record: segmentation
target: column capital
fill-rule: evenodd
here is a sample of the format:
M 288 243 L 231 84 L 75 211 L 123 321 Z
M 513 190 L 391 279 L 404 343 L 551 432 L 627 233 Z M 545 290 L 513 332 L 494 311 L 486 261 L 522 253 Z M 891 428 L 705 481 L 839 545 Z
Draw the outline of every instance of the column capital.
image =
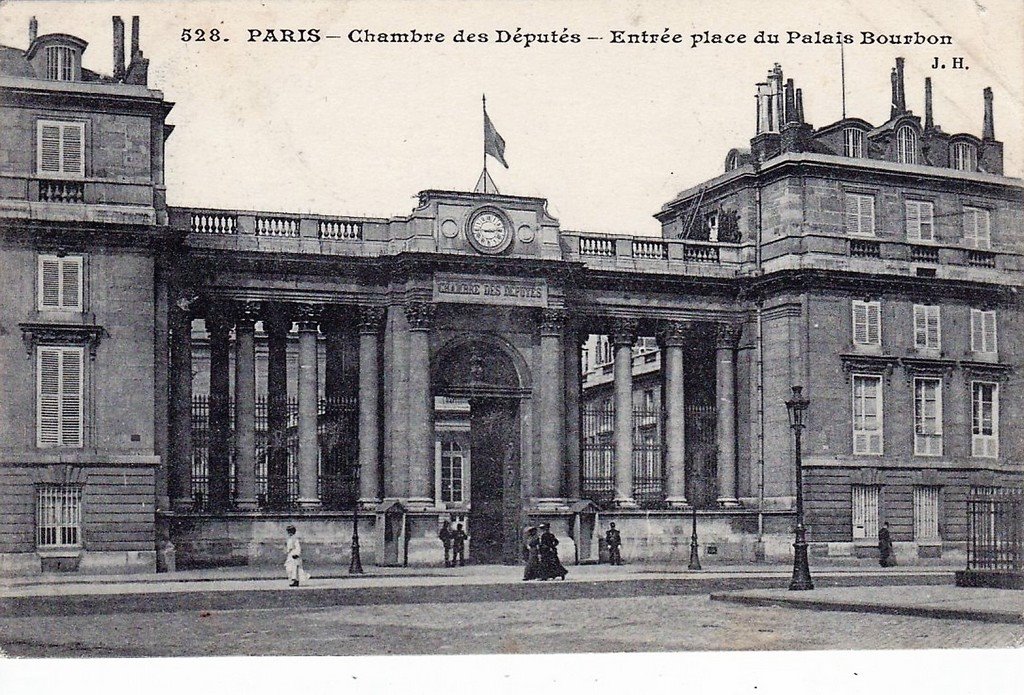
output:
M 375 335 L 379 333 L 384 324 L 386 313 L 384 307 L 376 306 L 364 306 L 359 308 L 359 313 L 358 322 L 360 334 L 368 335 Z
M 261 319 L 262 311 L 262 303 L 255 301 L 237 302 L 234 308 L 234 312 L 236 328 L 243 328 L 251 330 L 254 328 L 256 322 Z
M 206 330 L 209 335 L 211 341 L 226 340 L 231 330 L 233 323 L 233 318 L 230 305 L 222 304 L 211 304 L 206 312 L 205 323 Z
M 436 313 L 436 304 L 429 302 L 413 300 L 408 302 L 403 306 L 410 330 L 415 331 L 427 331 L 432 328 Z
M 725 322 L 720 322 L 716 324 L 716 349 L 736 349 L 742 330 L 742 324 Z
M 538 317 L 538 323 L 541 335 L 554 336 L 561 336 L 563 330 L 568 319 L 568 313 L 566 310 L 557 308 L 549 308 L 540 310 Z
M 323 309 L 322 305 L 316 304 L 298 304 L 298 310 L 299 314 L 297 323 L 300 331 L 316 332 L 323 317 Z
M 631 346 L 636 342 L 637 336 L 638 321 L 634 319 L 615 318 L 612 322 L 609 337 L 613 345 L 617 347 L 622 346 Z
M 690 330 L 691 324 L 687 321 L 669 321 L 662 324 L 658 337 L 661 347 L 684 347 Z
M 268 304 L 263 306 L 263 327 L 265 332 L 269 335 L 285 335 L 290 332 L 292 324 L 290 313 L 285 305 L 277 304 Z

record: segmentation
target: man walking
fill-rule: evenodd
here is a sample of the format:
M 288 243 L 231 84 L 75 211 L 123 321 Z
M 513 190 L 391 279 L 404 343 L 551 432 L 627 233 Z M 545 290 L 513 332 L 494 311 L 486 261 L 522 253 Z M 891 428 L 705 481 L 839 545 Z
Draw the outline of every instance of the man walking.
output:
M 611 522 L 605 538 L 609 554 L 609 562 L 613 565 L 622 565 L 620 550 L 621 542 L 621 536 L 619 531 L 617 530 L 614 522 Z
M 449 520 L 444 520 L 438 534 L 438 539 L 442 542 L 444 550 L 444 557 L 445 567 L 451 567 L 451 562 L 450 555 L 452 547 L 452 533 Z
M 465 548 L 465 541 L 469 538 L 463 529 L 463 525 L 460 523 L 456 525 L 456 530 L 451 535 L 451 547 L 452 551 L 451 566 L 454 566 L 457 558 L 459 566 L 464 566 L 465 562 L 464 556 Z

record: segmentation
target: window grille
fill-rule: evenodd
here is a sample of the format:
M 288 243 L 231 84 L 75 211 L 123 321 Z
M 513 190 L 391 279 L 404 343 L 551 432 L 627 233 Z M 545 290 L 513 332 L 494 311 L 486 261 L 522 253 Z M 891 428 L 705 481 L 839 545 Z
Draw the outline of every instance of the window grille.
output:
M 881 376 L 865 375 L 853 375 L 853 453 L 859 455 L 881 455 L 883 451 L 883 415 L 881 386 L 882 380 Z
M 70 81 L 74 79 L 75 52 L 70 47 L 62 46 L 51 46 L 46 49 L 47 71 L 47 79 L 65 81 Z
M 935 541 L 940 539 L 939 516 L 941 487 L 936 486 L 919 486 L 914 488 L 913 502 L 914 506 L 914 539 L 918 541 Z
M 37 547 L 75 547 L 81 545 L 81 490 L 78 486 L 46 484 L 38 487 L 36 503 L 37 521 L 36 525 L 37 537 L 36 541 Z
M 943 444 L 942 439 L 942 397 L 941 380 L 919 378 L 914 380 L 915 406 L 915 454 L 923 456 L 941 456 Z
M 951 150 L 951 155 L 952 167 L 957 170 L 974 171 L 977 169 L 977 149 L 973 144 L 965 142 L 957 142 L 952 145 Z
M 912 164 L 917 164 L 917 136 L 912 127 L 906 125 L 899 128 L 897 132 L 897 160 L 899 163 Z
M 852 536 L 854 540 L 863 539 L 872 539 L 877 538 L 879 525 L 879 486 L 867 485 L 851 485 L 852 505 Z
M 863 157 L 863 132 L 855 128 L 846 128 L 844 131 L 844 154 L 848 157 Z

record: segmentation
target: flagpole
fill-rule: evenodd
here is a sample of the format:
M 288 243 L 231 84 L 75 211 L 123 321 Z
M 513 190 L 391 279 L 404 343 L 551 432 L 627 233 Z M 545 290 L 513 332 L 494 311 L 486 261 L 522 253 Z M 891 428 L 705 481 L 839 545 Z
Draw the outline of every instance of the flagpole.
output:
M 486 97 L 484 93 L 482 96 L 482 102 L 484 122 L 483 156 L 483 192 L 487 194 L 487 165 L 486 142 Z

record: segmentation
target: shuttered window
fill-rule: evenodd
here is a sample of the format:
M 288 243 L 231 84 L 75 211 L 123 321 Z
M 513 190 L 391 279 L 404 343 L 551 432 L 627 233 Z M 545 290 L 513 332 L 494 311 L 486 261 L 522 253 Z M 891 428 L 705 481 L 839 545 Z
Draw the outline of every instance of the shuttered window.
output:
M 915 437 L 914 454 L 921 456 L 941 456 L 943 451 L 942 430 L 942 383 L 940 379 L 922 378 L 915 378 L 914 383 L 915 411 Z
M 870 195 L 849 193 L 845 197 L 845 206 L 846 228 L 847 233 L 855 235 L 874 236 L 875 230 L 874 197 Z
M 83 347 L 51 347 L 39 346 L 37 350 L 37 447 L 81 447 L 83 442 Z
M 852 507 L 852 539 L 873 539 L 878 537 L 878 513 L 879 487 L 872 485 L 851 485 Z
M 853 375 L 853 453 L 857 455 L 881 455 L 883 451 L 883 416 L 881 387 L 883 378 L 873 375 Z
M 73 547 L 81 545 L 81 488 L 77 486 L 45 484 L 37 487 L 36 510 L 36 547 Z
M 968 247 L 980 249 L 989 249 L 991 245 L 990 214 L 986 209 L 964 206 L 964 235 L 965 243 Z
M 914 343 L 916 348 L 923 349 L 941 349 L 941 332 L 940 307 L 936 305 L 914 305 Z
M 37 124 L 37 170 L 40 175 L 79 177 L 84 176 L 84 122 L 52 121 L 40 120 Z
M 853 327 L 852 332 L 854 345 L 868 345 L 877 346 L 881 345 L 880 334 L 880 302 L 876 301 L 867 302 L 858 300 L 854 300 L 852 304 L 852 321 Z
M 908 240 L 934 241 L 934 215 L 933 202 L 908 200 L 905 204 L 906 227 Z
M 62 257 L 40 254 L 38 262 L 38 310 L 47 310 L 82 311 L 83 269 L 83 256 L 66 256 Z
M 997 458 L 999 454 L 998 437 L 999 414 L 998 401 L 998 384 L 987 382 L 972 382 L 972 457 Z
M 914 540 L 919 541 L 935 541 L 940 540 L 939 525 L 940 498 L 941 488 L 937 486 L 919 486 L 914 488 L 913 502 L 914 506 Z
M 993 354 L 997 353 L 997 341 L 996 312 L 992 310 L 987 311 L 971 309 L 971 352 Z

